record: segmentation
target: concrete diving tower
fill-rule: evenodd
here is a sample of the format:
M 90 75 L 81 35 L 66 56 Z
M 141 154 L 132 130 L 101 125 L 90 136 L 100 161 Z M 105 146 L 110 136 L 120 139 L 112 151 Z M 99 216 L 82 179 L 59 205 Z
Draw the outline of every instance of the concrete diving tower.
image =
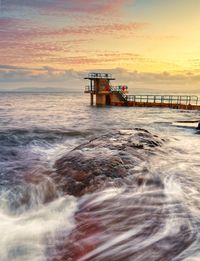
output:
M 123 93 L 119 91 L 118 87 L 115 87 L 111 86 L 110 82 L 111 80 L 115 80 L 110 73 L 89 73 L 87 77 L 83 78 L 90 81 L 89 85 L 85 87 L 85 93 L 89 93 L 90 95 L 90 102 L 92 106 L 94 103 L 94 94 L 96 97 L 96 106 L 112 105 L 113 103 L 122 101 L 125 102 L 125 98 L 123 98 Z M 127 88 L 126 86 L 122 86 L 122 88 L 124 92 L 128 89 Z

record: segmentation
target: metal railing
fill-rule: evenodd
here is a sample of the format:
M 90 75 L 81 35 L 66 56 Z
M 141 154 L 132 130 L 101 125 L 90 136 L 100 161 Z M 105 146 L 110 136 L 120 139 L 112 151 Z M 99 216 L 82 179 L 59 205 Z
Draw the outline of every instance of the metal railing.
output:
M 124 92 L 121 88 L 117 88 L 116 86 L 110 86 L 109 91 L 111 93 L 115 92 L 116 93 L 120 96 L 121 100 L 129 102 L 151 103 L 171 104 L 175 104 L 194 105 L 198 105 L 198 100 L 199 102 L 198 96 L 192 96 L 184 95 L 186 96 L 180 95 L 126 95 L 126 88 L 124 88 Z M 91 92 L 95 93 L 95 87 L 93 86 L 86 86 L 85 88 L 85 92 Z M 102 91 L 104 91 L 104 89 L 99 90 Z
M 193 105 L 197 105 L 198 103 L 198 96 L 187 96 L 169 95 L 126 95 L 127 101 L 137 102 L 152 103 L 157 103 L 178 104 L 182 104 L 189 105 L 189 104 Z
M 95 92 L 95 90 L 94 86 L 85 86 L 85 92 Z
M 120 86 L 110 86 L 110 93 L 116 93 L 121 101 L 127 102 L 127 96 L 125 92 L 126 92 L 128 88 L 127 86 L 123 86 L 123 88 Z
M 127 102 L 127 96 L 124 91 L 125 91 L 129 88 L 126 86 L 123 87 L 125 88 L 121 88 L 121 86 L 110 86 L 110 93 L 116 93 L 121 101 Z
M 121 86 L 123 87 L 119 86 L 100 86 L 99 88 L 99 92 L 104 91 L 111 92 L 109 93 L 116 92 L 121 92 L 125 94 L 126 90 L 127 92 L 128 87 L 126 86 Z M 86 86 L 85 87 L 85 91 L 88 92 L 93 92 L 95 91 L 95 87 L 92 85 L 93 86 L 88 85 Z
M 92 79 L 100 79 L 98 78 L 107 79 L 112 79 L 112 74 L 110 73 L 89 73 L 87 78 Z
M 124 85 L 121 85 L 117 86 L 110 86 L 110 90 L 111 92 L 118 91 L 128 91 L 128 86 Z

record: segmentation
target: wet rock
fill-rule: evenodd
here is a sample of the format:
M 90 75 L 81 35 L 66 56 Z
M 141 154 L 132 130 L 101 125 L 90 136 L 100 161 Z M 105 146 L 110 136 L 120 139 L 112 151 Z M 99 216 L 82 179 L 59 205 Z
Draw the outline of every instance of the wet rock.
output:
M 197 134 L 199 135 L 200 133 L 200 122 L 199 122 L 197 127 L 196 130 L 197 130 L 196 133 Z
M 158 189 L 164 189 L 164 185 L 162 181 L 159 176 L 152 176 L 146 175 L 142 175 L 137 178 L 137 184 L 140 188 L 140 186 L 144 186 L 153 188 Z
M 137 166 L 140 166 L 144 162 L 148 162 L 150 156 L 158 150 L 163 143 L 163 140 L 147 131 L 142 129 L 133 129 L 129 130 L 123 130 L 112 132 L 94 139 L 77 147 L 55 162 L 55 172 L 52 176 L 59 189 L 60 189 L 65 193 L 76 196 L 80 196 L 89 193 L 102 189 L 110 185 L 115 185 L 115 180 L 123 179 L 128 176 L 134 176 L 134 174 L 138 173 Z M 147 185 L 153 184 L 153 181 L 146 181 Z M 138 185 L 142 185 L 142 182 L 138 181 Z M 120 184 L 118 180 L 116 184 Z

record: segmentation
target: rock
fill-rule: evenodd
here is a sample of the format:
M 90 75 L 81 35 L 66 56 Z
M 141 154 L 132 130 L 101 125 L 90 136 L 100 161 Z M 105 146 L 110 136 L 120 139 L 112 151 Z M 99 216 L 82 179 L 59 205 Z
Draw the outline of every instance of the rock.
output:
M 200 135 L 200 122 L 199 122 L 197 127 L 196 130 L 197 130 L 195 134 L 196 134 Z
M 144 174 L 142 170 L 137 168 L 139 166 L 144 162 L 148 162 L 149 157 L 165 142 L 157 136 L 152 134 L 146 130 L 140 129 L 132 129 L 130 130 L 123 130 L 112 132 L 94 139 L 77 147 L 55 162 L 55 173 L 53 174 L 53 178 L 59 189 L 60 189 L 65 193 L 76 196 L 81 196 L 88 193 L 103 189 L 111 185 L 120 184 L 119 179 L 123 179 L 128 176 L 130 176 L 136 179 L 140 174 Z M 144 181 L 146 185 L 153 185 L 153 180 Z M 161 181 L 156 180 L 156 183 L 162 188 Z M 138 185 L 142 185 L 143 181 L 142 180 L 138 180 Z

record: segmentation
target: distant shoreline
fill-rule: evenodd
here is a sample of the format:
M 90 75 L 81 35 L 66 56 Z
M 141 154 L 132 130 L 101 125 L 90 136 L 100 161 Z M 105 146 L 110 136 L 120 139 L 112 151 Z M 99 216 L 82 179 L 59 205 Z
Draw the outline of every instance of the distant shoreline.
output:
M 15 91 L 11 90 L 13 91 L 0 91 L 0 93 L 21 93 L 34 94 L 32 93 L 39 94 L 82 94 L 82 92 L 80 91 L 76 91 L 78 92 L 74 91 L 73 92 L 71 91 Z

